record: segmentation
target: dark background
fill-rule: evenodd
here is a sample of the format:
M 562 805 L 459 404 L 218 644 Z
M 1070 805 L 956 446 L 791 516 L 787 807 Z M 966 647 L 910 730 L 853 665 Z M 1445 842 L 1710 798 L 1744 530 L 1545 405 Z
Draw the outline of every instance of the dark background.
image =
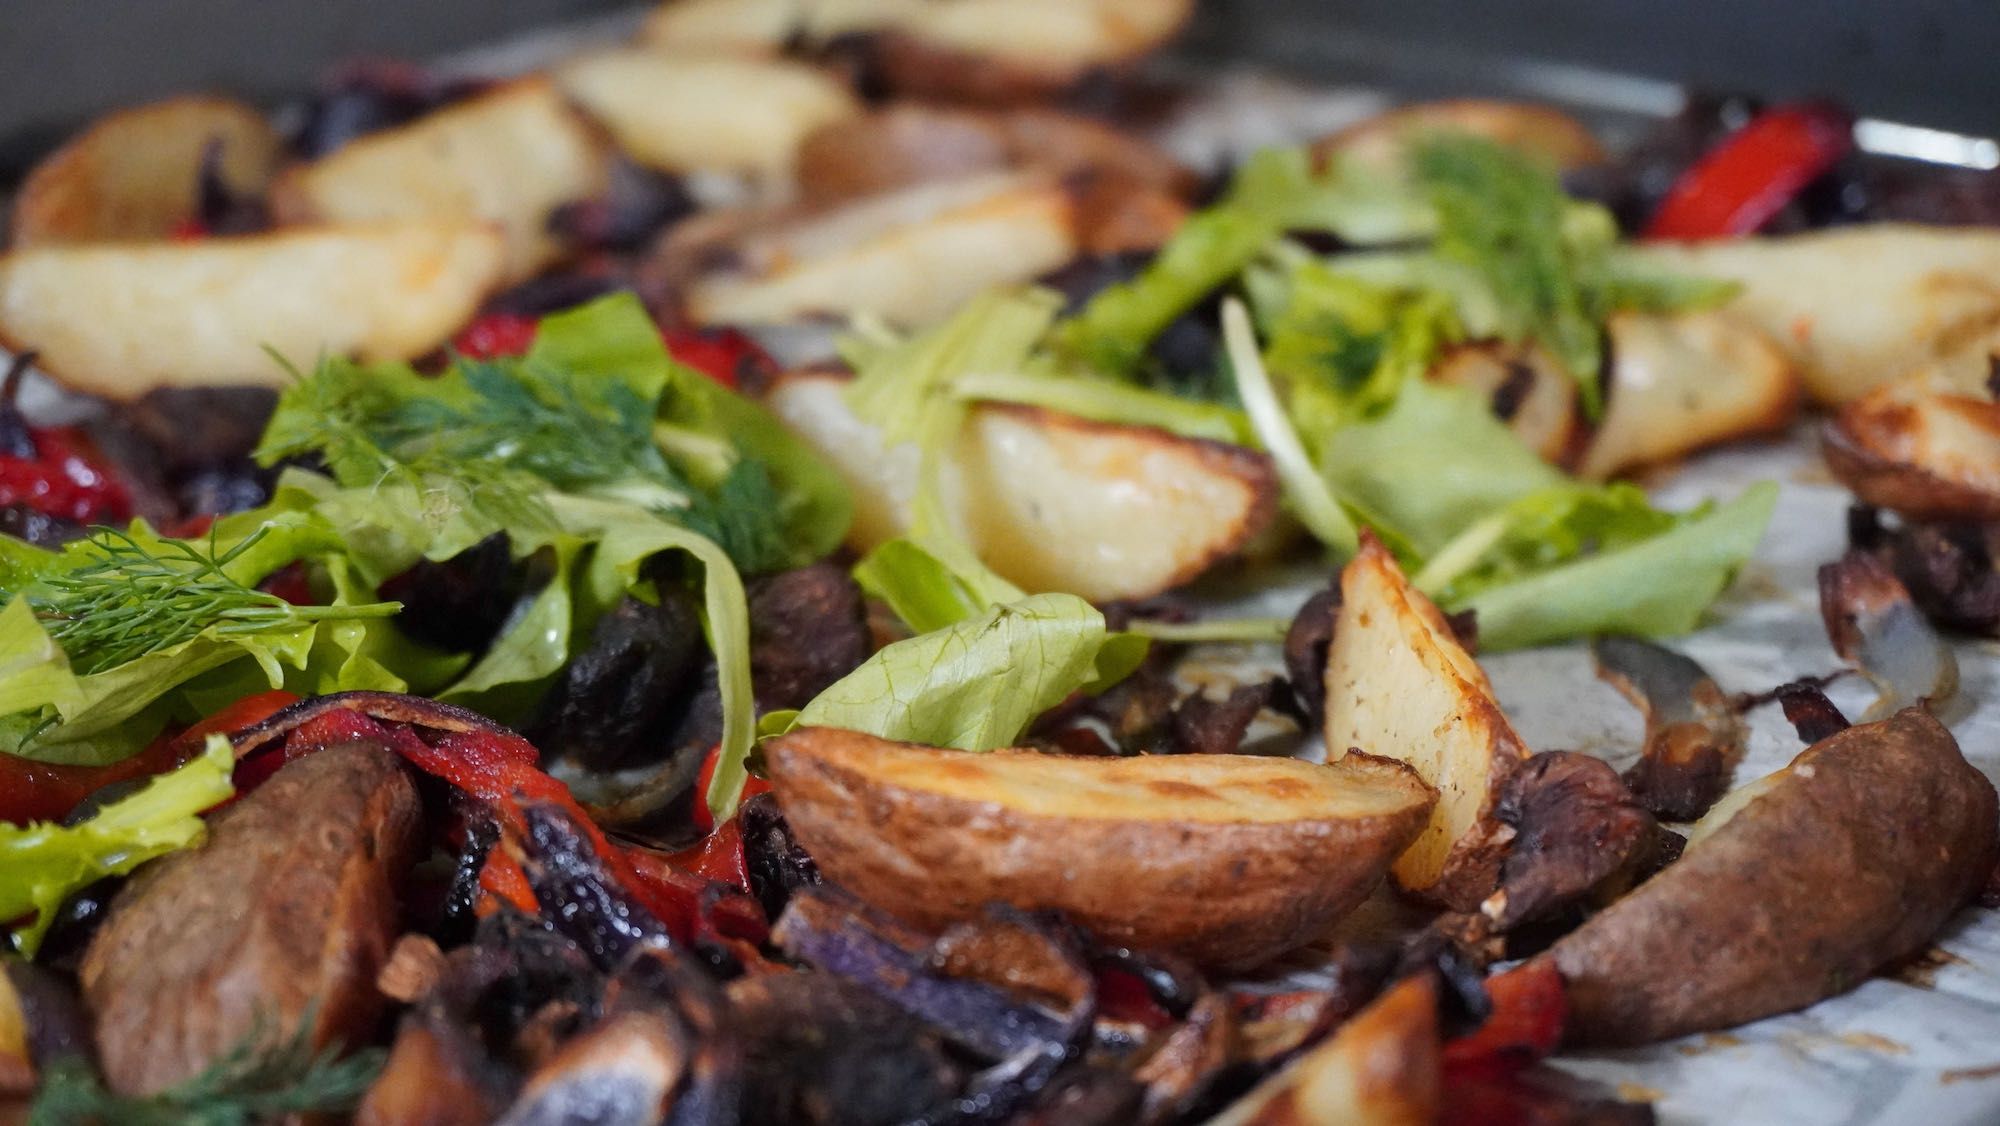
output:
M 1262 60 L 1288 70 L 1335 80 L 1392 80 L 1415 93 L 1524 91 L 1548 96 L 1590 80 L 1574 66 L 1771 95 L 1836 94 L 1865 114 L 1989 135 L 2000 131 L 2000 0 L 1309 0 L 1210 0 L 1182 49 L 1193 57 Z M 327 62 L 358 54 L 429 56 L 555 22 L 630 8 L 629 0 L 0 0 L 0 164 L 13 163 L 95 112 L 157 95 L 195 89 L 233 91 L 268 101 L 302 89 Z M 1601 92 L 1642 102 L 1649 91 L 1612 85 Z

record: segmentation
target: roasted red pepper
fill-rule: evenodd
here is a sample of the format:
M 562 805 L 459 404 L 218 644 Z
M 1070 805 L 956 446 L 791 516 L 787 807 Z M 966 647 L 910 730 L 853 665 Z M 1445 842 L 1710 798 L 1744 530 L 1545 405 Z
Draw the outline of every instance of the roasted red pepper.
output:
M 1493 1007 L 1486 1021 L 1473 1033 L 1445 1042 L 1441 1059 L 1447 1071 L 1468 1070 L 1507 1070 L 1532 1064 L 1553 1052 L 1560 1042 L 1567 1014 L 1567 1001 L 1561 976 L 1552 963 L 1536 959 L 1487 979 L 1485 986 Z
M 452 349 L 469 358 L 482 359 L 516 356 L 526 353 L 532 344 L 538 325 L 537 318 L 517 314 L 491 313 L 479 317 L 457 335 L 452 342 Z
M 0 820 L 22 825 L 32 821 L 52 821 L 64 817 L 89 795 L 106 786 L 131 779 L 144 778 L 173 769 L 199 754 L 207 734 L 232 732 L 261 720 L 299 699 L 287 692 L 275 691 L 249 696 L 180 732 L 160 736 L 138 754 L 120 762 L 102 766 L 71 766 L 40 763 L 10 755 L 0 755 Z
M 1651 239 L 1691 240 L 1748 235 L 1758 230 L 1785 208 L 1805 187 L 1830 169 L 1854 148 L 1852 119 L 1843 109 L 1823 103 L 1799 103 L 1767 109 L 1716 145 L 1680 176 L 1653 216 L 1644 234 Z
M 776 362 L 745 333 L 729 328 L 662 329 L 662 339 L 673 359 L 702 373 L 721 385 L 735 390 L 746 367 L 774 371 Z M 476 319 L 453 339 L 452 348 L 462 355 L 479 360 L 525 354 L 532 345 L 539 318 L 509 313 L 490 313 Z
M 28 428 L 28 437 L 36 452 L 33 457 L 0 455 L 0 505 L 23 505 L 49 516 L 80 523 L 113 523 L 130 519 L 132 508 L 129 492 L 98 455 L 80 431 L 68 427 Z
M 720 757 L 720 744 L 710 747 L 698 772 L 694 790 L 694 804 L 692 819 L 697 828 L 706 834 L 712 832 L 715 826 L 705 799 Z M 753 775 L 748 775 L 741 796 L 741 801 L 770 791 L 771 787 L 768 782 Z

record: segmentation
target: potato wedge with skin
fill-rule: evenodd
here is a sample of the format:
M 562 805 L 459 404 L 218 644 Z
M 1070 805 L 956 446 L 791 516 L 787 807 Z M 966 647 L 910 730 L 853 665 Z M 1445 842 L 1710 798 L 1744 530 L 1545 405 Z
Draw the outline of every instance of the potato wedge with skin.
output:
M 609 131 L 619 148 L 640 165 L 672 173 L 707 170 L 747 174 L 773 183 L 790 180 L 802 139 L 821 127 L 861 115 L 863 106 L 846 85 L 824 71 L 799 63 L 777 60 L 677 57 L 642 48 L 623 48 L 586 55 L 565 64 L 555 72 L 563 91 Z
M 500 283 L 505 250 L 497 232 L 483 225 L 421 222 L 332 229 L 295 229 L 254 236 L 174 243 L 50 247 L 0 256 L 0 342 L 13 352 L 36 350 L 41 366 L 69 389 L 113 399 L 135 399 L 166 386 L 281 385 L 288 377 L 266 348 L 308 369 L 320 355 L 356 355 L 365 359 L 412 359 L 436 348 L 473 315 L 483 297 Z
M 1468 133 L 1533 155 L 1564 171 L 1605 162 L 1608 155 L 1589 129 L 1570 115 L 1549 105 L 1489 99 L 1449 99 L 1404 105 L 1361 121 L 1313 144 L 1311 151 L 1317 161 L 1338 155 L 1372 168 L 1393 169 L 1400 164 L 1411 141 L 1435 132 Z
M 797 43 L 815 47 L 842 35 L 864 32 L 889 24 L 923 6 L 924 0 L 669 0 L 649 14 L 640 32 L 640 40 L 655 50 L 684 54 L 766 57 L 780 55 Z
M 838 729 L 806 727 L 764 745 L 770 778 L 790 826 L 829 878 L 867 902 L 920 927 L 936 929 L 979 916 L 989 903 L 1059 912 L 1106 942 L 1183 955 L 1219 969 L 1246 969 L 1309 941 L 1367 896 L 1422 823 L 1434 795 L 1403 765 L 1360 756 L 1333 767 L 1262 756 L 1193 755 L 1092 758 L 1008 751 L 980 754 L 903 744 Z
M 119 111 L 101 118 L 42 161 L 27 175 L 14 202 L 9 232 L 10 246 L 16 249 L 65 243 L 165 239 L 195 214 L 201 165 L 211 145 L 217 147 L 217 170 L 224 185 L 242 196 L 262 196 L 280 160 L 282 140 L 261 112 L 232 98 L 185 96 Z
M 1437 382 L 1466 387 L 1487 397 L 1495 412 L 1526 445 L 1551 464 L 1568 466 L 1583 429 L 1575 382 L 1547 352 L 1539 347 L 1517 348 L 1494 342 L 1457 345 L 1437 359 L 1426 376 Z
M 1425 1126 L 1437 1122 L 1442 1100 L 1441 1052 L 1435 983 L 1428 976 L 1412 976 L 1396 984 L 1336 1029 L 1330 1038 L 1308 1050 L 1208 1122 L 1206 1126 Z
M 732 261 L 691 281 L 685 300 L 688 315 L 697 322 L 746 325 L 780 324 L 818 315 L 839 318 L 868 313 L 900 325 L 919 325 L 941 318 L 967 299 L 990 288 L 1034 279 L 1068 262 L 1078 250 L 1073 201 L 1053 178 L 1004 174 L 929 184 L 778 223 L 736 242 Z
M 1964 759 L 1950 733 L 1922 708 L 1911 708 L 1879 723 L 1849 728 L 1807 748 L 1781 773 L 1751 784 L 1748 796 L 1729 795 L 1704 819 L 1681 858 L 1558 942 L 1548 953 L 1568 984 L 1571 1038 L 1584 1044 L 1636 1044 L 1718 1029 L 1797 1009 L 1858 986 L 1877 968 L 1919 951 L 1983 884 L 1995 865 L 1996 800 L 1993 785 Z
M 1965 341 L 2000 326 L 2000 231 L 1981 228 L 1942 228 L 1886 223 L 1835 228 L 1806 234 L 1679 245 L 1655 244 L 1636 251 L 1641 260 L 1670 270 L 1738 281 L 1745 289 L 1727 308 L 1762 328 L 1799 362 L 1807 389 L 1821 403 L 1840 404 L 1857 398 L 1928 359 L 1953 354 Z
M 1326 670 L 1325 734 L 1330 762 L 1357 751 L 1407 762 L 1440 796 L 1422 833 L 1398 859 L 1391 873 L 1400 888 L 1458 910 L 1471 911 L 1497 888 L 1500 866 L 1515 832 L 1496 817 L 1495 807 L 1507 781 L 1529 753 L 1496 702 L 1488 677 L 1453 634 L 1440 610 L 1410 585 L 1391 555 L 1372 535 L 1365 535 L 1360 551 L 1341 573 L 1341 594 Z
M 959 446 L 943 467 L 939 488 L 974 549 L 993 570 L 1032 592 L 1063 591 L 1097 601 L 1146 597 L 1185 583 L 1244 546 L 1273 521 L 1278 491 L 1274 472 L 1264 454 L 1147 428 L 1093 422 L 1037 408 L 990 404 L 974 408 Z M 780 380 L 765 404 L 840 471 L 855 495 L 855 513 L 847 542 L 862 552 L 904 532 L 919 470 L 914 446 L 885 450 L 879 430 L 854 415 L 844 396 L 844 376 L 796 372 Z
M 924 4 L 881 27 L 873 41 L 874 59 L 890 88 L 906 96 L 983 104 L 1013 104 L 1041 99 L 1065 90 L 1095 72 L 1125 67 L 1166 44 L 1184 25 L 1193 12 L 1193 0 L 954 0 Z
M 284 221 L 356 224 L 425 218 L 448 221 L 481 221 L 497 225 L 507 241 L 506 279 L 523 280 L 559 257 L 563 246 L 548 229 L 548 219 L 558 206 L 593 196 L 603 189 L 610 169 L 605 148 L 547 78 L 521 79 L 399 127 L 361 137 L 319 160 L 286 170 L 273 190 L 273 206 Z
M 1768 335 L 1732 313 L 1721 311 L 1667 317 L 1632 313 L 1617 313 L 1608 321 L 1611 363 L 1606 409 L 1575 468 L 1579 476 L 1598 481 L 1643 465 L 1672 460 L 1722 441 L 1781 430 L 1794 418 L 1803 392 L 1796 366 Z
M 1982 381 L 1968 385 L 1942 366 L 1934 366 L 1876 390 L 1842 408 L 1828 424 L 1822 435 L 1822 451 L 1831 471 L 1864 502 L 1922 521 L 1981 522 L 2000 519 L 2000 407 Z

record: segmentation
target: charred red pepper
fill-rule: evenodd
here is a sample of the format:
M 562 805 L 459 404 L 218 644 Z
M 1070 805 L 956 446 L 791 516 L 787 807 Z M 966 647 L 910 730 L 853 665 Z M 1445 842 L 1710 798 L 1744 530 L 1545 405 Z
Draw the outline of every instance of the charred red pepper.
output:
M 35 427 L 26 429 L 33 456 L 0 455 L 0 505 L 23 505 L 49 516 L 84 524 L 122 522 L 132 515 L 130 494 L 80 431 L 69 427 Z
M 712 833 L 715 828 L 712 817 L 705 800 L 718 762 L 721 748 L 719 744 L 710 748 L 698 772 L 694 792 L 695 799 L 692 819 L 698 829 L 705 833 Z M 771 790 L 771 785 L 765 780 L 750 774 L 746 779 L 741 795 L 742 801 Z
M 1837 106 L 1814 102 L 1780 106 L 1764 111 L 1708 151 L 1675 182 L 1644 231 L 1647 238 L 1681 240 L 1728 237 L 1752 234 L 1783 210 L 1807 185 L 1827 172 L 1854 148 L 1852 118 Z
M 518 314 L 492 313 L 478 317 L 454 338 L 451 348 L 462 355 L 476 359 L 488 359 L 516 356 L 526 353 L 532 344 L 538 325 L 538 318 Z
M 740 821 L 732 817 L 728 822 L 708 834 L 697 844 L 672 855 L 670 859 L 675 867 L 717 882 L 726 883 L 747 891 L 750 885 Z
M 746 334 L 733 328 L 680 328 L 662 330 L 661 337 L 673 359 L 702 373 L 724 387 L 736 389 L 745 370 L 775 371 L 777 363 Z M 539 321 L 537 317 L 508 313 L 490 313 L 476 319 L 453 339 L 452 348 L 460 354 L 477 360 L 524 355 L 532 345 Z
M 1553 1052 L 1560 1042 L 1567 1014 L 1566 996 L 1561 976 L 1552 963 L 1536 959 L 1489 978 L 1485 984 L 1493 1009 L 1485 1022 L 1474 1032 L 1448 1041 L 1443 1045 L 1442 1061 L 1447 1071 L 1470 1070 L 1507 1070 L 1532 1064 Z

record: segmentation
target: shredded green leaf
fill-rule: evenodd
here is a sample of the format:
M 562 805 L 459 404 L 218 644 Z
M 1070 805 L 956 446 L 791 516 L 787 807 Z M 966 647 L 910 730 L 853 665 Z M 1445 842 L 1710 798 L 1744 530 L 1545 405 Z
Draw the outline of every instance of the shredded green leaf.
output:
M 102 806 L 93 816 L 71 827 L 41 822 L 20 827 L 0 823 L 0 921 L 33 917 L 8 932 L 15 952 L 31 958 L 60 906 L 70 895 L 100 879 L 130 872 L 141 863 L 197 842 L 205 830 L 199 814 L 232 796 L 235 757 L 227 740 L 212 736 L 201 756 L 154 778 L 136 792 Z

